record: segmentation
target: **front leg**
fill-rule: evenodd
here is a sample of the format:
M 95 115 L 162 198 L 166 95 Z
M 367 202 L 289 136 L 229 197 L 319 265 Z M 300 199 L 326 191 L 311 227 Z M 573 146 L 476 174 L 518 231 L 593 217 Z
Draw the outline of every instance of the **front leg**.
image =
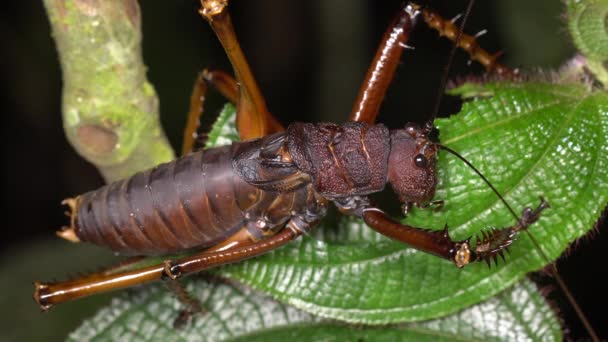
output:
M 474 250 L 470 243 L 470 239 L 454 241 L 449 237 L 447 227 L 441 231 L 431 231 L 402 224 L 393 220 L 379 209 L 371 207 L 363 209 L 363 218 L 367 225 L 382 234 L 405 243 L 417 249 L 443 258 L 454 262 L 459 269 L 470 263 L 483 260 L 490 265 L 491 258 L 496 262 L 498 256 L 503 257 L 503 253 L 512 243 L 520 232 L 538 220 L 541 212 L 550 206 L 543 198 L 540 204 L 536 209 L 525 208 L 521 217 L 515 225 L 499 229 L 493 228 L 488 232 L 482 232 L 483 238 L 477 238 Z

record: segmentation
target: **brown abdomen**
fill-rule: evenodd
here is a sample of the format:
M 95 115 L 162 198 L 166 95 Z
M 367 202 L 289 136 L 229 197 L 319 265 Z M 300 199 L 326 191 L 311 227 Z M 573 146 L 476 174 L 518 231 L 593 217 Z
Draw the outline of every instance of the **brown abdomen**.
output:
M 130 178 L 110 184 L 99 189 L 85 194 L 80 197 L 76 220 L 76 234 L 82 240 L 105 246 L 124 254 L 154 255 L 181 251 L 196 247 L 210 246 L 224 240 L 243 226 L 247 211 L 260 200 L 261 191 L 243 181 L 232 170 L 232 152 L 231 145 L 190 154 L 174 161 L 160 165 L 150 170 L 138 173 Z

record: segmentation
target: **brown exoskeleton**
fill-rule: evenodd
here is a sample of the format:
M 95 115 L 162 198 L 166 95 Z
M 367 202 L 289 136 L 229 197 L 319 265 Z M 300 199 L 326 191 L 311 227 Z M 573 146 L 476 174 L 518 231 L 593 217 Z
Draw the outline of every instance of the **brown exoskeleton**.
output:
M 503 75 L 512 71 L 496 63 L 496 58 L 477 47 L 474 38 L 460 33 L 453 24 L 414 4 L 404 6 L 389 27 L 368 72 L 348 122 L 342 125 L 293 123 L 285 130 L 270 114 L 237 41 L 226 7 L 227 1 L 202 0 L 201 15 L 208 20 L 224 47 L 233 67 L 236 80 L 220 71 L 208 71 L 201 74 L 199 91 L 204 92 L 208 83 L 214 86 L 228 98 L 237 103 L 237 126 L 243 142 L 189 154 L 179 159 L 66 201 L 72 208 L 71 225 L 58 234 L 68 240 L 93 242 L 123 254 L 140 255 L 166 254 L 197 249 L 202 251 L 189 256 L 135 270 L 110 274 L 102 272 L 71 281 L 45 284 L 37 283 L 34 298 L 45 311 L 55 304 L 100 292 L 123 288 L 163 278 L 175 279 L 184 275 L 257 256 L 281 246 L 310 230 L 325 214 L 327 205 L 332 202 L 343 212 L 363 218 L 370 227 L 385 235 L 453 262 L 458 268 L 480 260 L 488 261 L 502 254 L 520 231 L 536 221 L 547 204 L 543 202 L 535 209 L 526 208 L 521 218 L 512 226 L 492 231 L 472 245 L 469 240 L 453 241 L 447 231 L 431 231 L 398 223 L 372 204 L 367 195 L 383 190 L 388 182 L 404 205 L 425 206 L 432 202 L 436 184 L 436 158 L 439 149 L 450 150 L 430 140 L 432 121 L 423 128 L 409 123 L 404 129 L 390 130 L 374 121 L 415 22 L 424 19 L 429 25 L 455 41 L 489 70 Z M 192 145 L 191 134 L 185 134 L 185 152 L 189 152 Z

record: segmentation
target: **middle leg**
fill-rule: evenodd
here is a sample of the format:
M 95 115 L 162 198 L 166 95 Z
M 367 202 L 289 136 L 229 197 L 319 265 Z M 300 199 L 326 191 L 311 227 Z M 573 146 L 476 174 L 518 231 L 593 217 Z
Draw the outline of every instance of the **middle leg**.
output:
M 238 99 L 238 86 L 236 80 L 226 73 L 222 71 L 205 69 L 198 74 L 194 84 L 190 100 L 190 106 L 186 126 L 184 130 L 182 146 L 182 156 L 192 151 L 198 138 L 197 130 L 200 124 L 200 118 L 203 114 L 205 101 L 209 85 L 213 86 L 218 92 L 232 103 L 235 104 Z
M 443 18 L 431 10 L 423 9 L 418 5 L 410 2 L 401 9 L 386 31 L 378 48 L 376 54 L 363 82 L 349 118 L 352 121 L 358 121 L 370 124 L 374 123 L 387 90 L 393 78 L 403 50 L 416 23 L 420 14 L 428 26 L 452 41 L 468 53 L 471 59 L 480 63 L 486 68 L 487 72 L 510 77 L 517 75 L 517 70 L 513 70 L 497 62 L 501 54 L 490 54 L 479 46 L 475 37 L 463 33 L 459 36 L 459 30 L 453 22 Z
M 407 48 L 407 42 L 420 12 L 417 5 L 410 3 L 402 7 L 387 29 L 383 36 L 374 58 L 367 72 L 350 115 L 349 120 L 362 122 L 370 124 L 374 124 L 381 105 L 387 90 L 392 80 L 404 49 Z

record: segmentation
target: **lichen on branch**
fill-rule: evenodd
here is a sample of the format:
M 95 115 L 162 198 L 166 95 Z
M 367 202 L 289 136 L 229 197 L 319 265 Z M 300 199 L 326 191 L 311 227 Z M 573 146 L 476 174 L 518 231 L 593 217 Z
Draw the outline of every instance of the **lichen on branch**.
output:
M 173 159 L 174 154 L 160 126 L 158 99 L 153 87 L 147 80 L 141 50 L 141 21 L 139 6 L 136 0 L 114 1 L 92 0 L 44 0 L 60 59 L 63 77 L 63 102 L 62 106 L 64 128 L 67 138 L 80 155 L 95 165 L 107 182 L 127 177 L 136 172 Z

